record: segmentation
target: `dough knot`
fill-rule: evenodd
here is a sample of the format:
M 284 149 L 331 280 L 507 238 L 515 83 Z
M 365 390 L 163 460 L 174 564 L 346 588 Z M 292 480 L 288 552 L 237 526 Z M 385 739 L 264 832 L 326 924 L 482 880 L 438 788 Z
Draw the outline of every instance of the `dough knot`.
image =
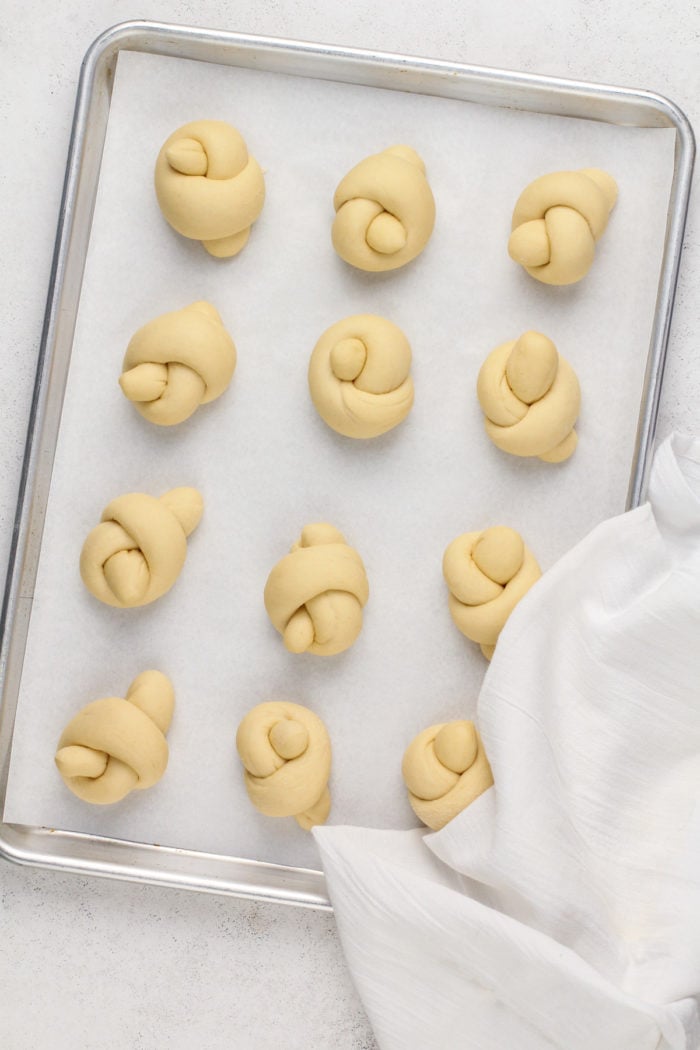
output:
M 215 308 L 207 302 L 196 302 L 186 308 L 159 316 L 138 330 L 129 342 L 119 382 L 123 392 L 145 418 L 158 425 L 174 425 L 190 417 L 201 404 L 211 402 L 220 396 L 228 386 L 236 366 L 236 349 Z
M 334 431 L 352 438 L 372 438 L 384 433 L 399 424 L 408 414 L 413 404 L 414 390 L 410 375 L 411 349 L 403 331 L 381 316 L 361 314 L 348 317 L 336 323 L 324 332 L 315 347 L 310 360 L 308 378 L 312 400 L 321 417 Z
M 168 747 L 165 737 L 171 722 L 174 706 L 174 692 L 170 680 L 159 671 L 149 670 L 138 675 L 129 688 L 125 699 L 114 697 L 99 699 L 88 704 L 68 723 L 59 740 L 55 761 L 63 780 L 73 793 L 85 801 L 95 804 L 110 804 L 119 801 L 132 791 L 149 788 L 162 777 L 168 763 Z
M 332 229 L 332 240 L 336 251 L 347 263 L 366 271 L 387 271 L 403 266 L 417 256 L 428 242 L 435 223 L 435 202 L 426 176 L 424 162 L 413 149 L 404 145 L 398 145 L 361 160 L 340 182 L 334 196 L 335 218 Z
M 439 830 L 493 784 L 493 775 L 479 735 L 472 721 L 454 721 L 434 725 L 419 733 L 410 744 L 403 757 L 402 770 L 411 806 L 420 820 L 433 830 Z
M 482 366 L 477 381 L 477 395 L 485 416 L 485 430 L 498 449 L 519 456 L 535 456 L 548 462 L 561 462 L 570 457 L 576 448 L 577 437 L 574 427 L 580 407 L 580 387 L 574 370 L 558 352 L 553 342 L 541 333 L 528 331 L 515 340 L 503 344 L 491 352 Z
M 273 567 L 266 584 L 264 594 L 265 607 L 272 623 L 282 636 L 287 649 L 294 653 L 310 652 L 320 655 L 334 655 L 350 647 L 359 635 L 362 625 L 362 610 L 368 599 L 369 589 L 366 573 L 360 555 L 347 544 L 342 534 L 328 523 L 305 525 L 298 543 Z
M 553 285 L 567 285 L 578 281 L 586 275 L 593 261 L 596 242 L 605 230 L 610 213 L 617 199 L 617 184 L 609 174 L 598 169 L 585 169 L 578 171 L 564 171 L 541 176 L 528 185 L 516 202 L 508 248 L 511 258 L 522 265 L 529 274 L 541 282 Z
M 275 817 L 294 816 L 301 827 L 308 830 L 314 825 L 324 823 L 330 811 L 331 801 L 328 786 L 331 763 L 331 744 L 325 725 L 315 714 L 305 707 L 294 703 L 273 701 L 259 704 L 245 716 L 238 727 L 236 745 L 244 770 L 245 785 L 252 803 L 263 814 Z
M 186 539 L 199 523 L 203 509 L 202 497 L 195 488 L 184 487 L 172 490 L 159 498 L 143 493 L 125 494 L 111 501 L 102 514 L 101 523 L 90 532 L 83 546 L 80 559 L 80 570 L 83 581 L 90 592 L 101 601 L 114 607 L 123 608 L 145 605 L 159 598 L 172 587 L 185 561 L 187 547 Z
M 223 121 L 203 120 L 186 124 L 171 134 L 160 150 L 155 166 L 155 188 L 159 204 L 166 219 L 173 228 L 185 237 L 201 241 L 210 254 L 219 257 L 231 257 L 240 252 L 247 242 L 252 224 L 261 212 L 265 197 L 264 178 L 258 162 L 248 152 L 244 139 L 235 128 Z
M 514 607 L 541 575 L 539 567 L 532 553 L 515 530 L 504 526 L 495 526 L 480 532 L 472 532 L 461 535 L 448 546 L 443 557 L 443 574 L 449 590 L 449 609 L 453 620 L 460 631 L 468 638 L 480 644 L 484 657 L 491 658 L 499 635 Z

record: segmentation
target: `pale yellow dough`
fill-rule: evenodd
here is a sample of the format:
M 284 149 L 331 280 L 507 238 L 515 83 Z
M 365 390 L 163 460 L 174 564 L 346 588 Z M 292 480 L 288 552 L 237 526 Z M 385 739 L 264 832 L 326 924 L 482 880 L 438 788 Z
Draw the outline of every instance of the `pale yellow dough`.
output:
M 443 574 L 449 590 L 449 608 L 453 621 L 466 637 L 480 644 L 484 657 L 491 659 L 498 637 L 512 610 L 541 574 L 538 564 L 518 533 L 509 527 L 495 526 L 480 532 L 472 532 L 461 535 L 448 546 L 443 557 Z
M 535 456 L 548 462 L 562 462 L 576 450 L 577 437 L 574 427 L 580 409 L 580 388 L 574 369 L 558 352 L 553 342 L 543 334 L 528 330 L 517 339 L 503 344 L 491 352 L 482 366 L 477 379 L 477 395 L 484 414 L 486 432 L 496 446 L 506 452 L 523 457 Z
M 316 715 L 304 706 L 288 702 L 266 702 L 254 707 L 242 720 L 237 730 L 236 745 L 243 766 L 246 789 L 253 805 L 265 815 L 275 817 L 294 816 L 301 827 L 307 830 L 326 821 L 331 805 L 328 783 L 331 765 L 331 744 L 325 725 Z
M 319 655 L 333 655 L 344 651 L 354 643 L 362 628 L 362 610 L 368 599 L 369 589 L 366 573 L 360 555 L 345 542 L 343 535 L 330 524 L 318 523 L 305 526 L 300 539 L 271 571 L 264 590 L 265 607 L 272 623 L 283 637 L 285 647 L 292 653 L 310 652 Z
M 337 252 L 345 261 L 362 270 L 375 272 L 396 269 L 411 261 L 424 249 L 431 235 L 435 220 L 435 202 L 425 174 L 425 166 L 419 155 L 409 146 L 397 145 L 364 159 L 343 178 L 335 191 L 334 204 L 336 215 L 332 229 L 332 241 Z
M 132 682 L 125 699 L 114 697 L 99 699 L 83 707 L 65 728 L 58 743 L 55 761 L 64 782 L 76 796 L 88 802 L 101 805 L 118 802 L 132 791 L 152 787 L 162 776 L 168 763 L 168 747 L 165 737 L 170 725 L 174 708 L 174 692 L 170 680 L 159 671 L 150 670 L 142 673 Z
M 159 204 L 166 219 L 175 230 L 187 238 L 201 241 L 208 252 L 215 257 L 231 257 L 240 252 L 247 242 L 252 224 L 259 217 L 265 198 L 265 185 L 262 171 L 257 161 L 248 152 L 244 139 L 238 131 L 226 122 L 215 120 L 201 120 L 186 124 L 175 131 L 164 143 L 157 158 L 155 170 L 155 188 Z
M 184 487 L 172 490 L 159 498 L 143 493 L 125 494 L 111 501 L 102 514 L 101 523 L 90 532 L 83 546 L 80 559 L 80 571 L 84 584 L 94 596 L 108 605 L 123 608 L 145 605 L 159 598 L 172 587 L 184 563 L 187 549 L 186 539 L 199 523 L 203 509 L 202 497 L 195 488 Z
M 361 314 L 344 318 L 325 331 L 316 345 L 310 359 L 308 379 L 312 400 L 319 414 L 332 429 L 347 437 L 363 439 L 373 438 L 390 430 L 405 418 L 413 405 L 414 389 L 410 375 L 411 349 L 405 334 L 394 324 L 381 316 Z
M 213 401 L 226 390 L 234 373 L 237 357 L 235 344 L 225 329 L 217 311 L 210 303 L 201 301 L 177 311 L 164 314 L 149 322 L 136 332 L 128 344 L 119 381 L 122 391 L 144 417 L 153 423 L 166 426 L 177 424 L 189 418 L 200 405 Z
M 617 185 L 612 176 L 598 169 L 584 169 L 579 171 L 563 171 L 542 176 L 527 186 L 516 203 L 512 219 L 512 232 L 507 246 L 511 258 L 522 265 L 531 276 L 549 285 L 567 285 L 578 281 L 586 275 L 593 261 L 596 242 L 605 230 L 610 213 L 617 199 Z
M 492 772 L 477 730 L 471 721 L 455 721 L 431 726 L 417 735 L 404 753 L 402 772 L 408 791 L 409 802 L 419 819 L 433 830 L 439 830 L 494 784 Z

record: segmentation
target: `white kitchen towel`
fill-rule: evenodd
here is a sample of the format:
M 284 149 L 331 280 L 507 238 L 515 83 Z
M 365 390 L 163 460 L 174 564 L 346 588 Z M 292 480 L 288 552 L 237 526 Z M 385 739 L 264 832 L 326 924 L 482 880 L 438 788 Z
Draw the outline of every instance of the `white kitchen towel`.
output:
M 698 1050 L 700 1033 L 700 441 L 674 435 L 657 449 L 646 505 L 600 525 L 541 578 L 515 610 L 501 636 L 478 700 L 477 719 L 496 784 L 437 834 L 326 827 L 315 830 L 347 960 L 382 1050 Z

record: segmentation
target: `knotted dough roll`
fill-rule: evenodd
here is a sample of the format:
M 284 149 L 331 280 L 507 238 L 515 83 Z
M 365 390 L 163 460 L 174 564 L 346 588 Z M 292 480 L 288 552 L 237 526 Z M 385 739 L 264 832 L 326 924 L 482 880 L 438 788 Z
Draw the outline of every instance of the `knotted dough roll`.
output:
M 345 261 L 362 270 L 375 272 L 396 269 L 411 261 L 423 250 L 431 235 L 435 220 L 435 202 L 425 174 L 425 166 L 419 155 L 409 146 L 397 145 L 364 159 L 343 178 L 335 191 L 334 204 L 336 215 L 332 229 L 332 240 L 336 251 Z
M 101 523 L 90 532 L 83 546 L 80 559 L 80 573 L 86 587 L 99 600 L 114 607 L 123 608 L 145 605 L 159 598 L 171 588 L 178 576 L 185 560 L 187 549 L 186 539 L 199 523 L 203 509 L 202 497 L 195 488 L 181 487 L 170 491 L 158 498 L 142 493 L 125 494 L 111 501 L 102 514 Z
M 363 563 L 358 553 L 347 544 L 342 534 L 330 524 L 320 523 L 304 526 L 300 540 L 292 546 L 291 553 L 282 558 L 271 571 L 264 590 L 264 604 L 271 621 L 283 638 L 285 646 L 292 653 L 310 652 L 320 655 L 334 655 L 350 647 L 359 635 L 362 625 L 362 610 L 368 599 L 369 587 Z
M 567 285 L 578 281 L 586 275 L 594 259 L 595 244 L 606 228 L 609 216 L 617 198 L 617 184 L 609 174 L 598 169 L 585 169 L 578 171 L 564 171 L 541 176 L 528 185 L 516 203 L 512 219 L 512 232 L 507 246 L 511 258 L 522 265 L 529 274 L 541 282 L 553 285 Z
M 201 241 L 208 252 L 215 257 L 231 257 L 240 252 L 247 242 L 252 224 L 261 212 L 265 197 L 265 186 L 262 171 L 257 161 L 248 152 L 244 139 L 236 129 L 227 123 L 219 120 L 200 120 L 183 125 L 168 137 L 161 149 L 155 165 L 155 190 L 160 207 L 168 223 L 178 232 L 188 238 Z
M 398 425 L 408 414 L 413 404 L 414 390 L 410 375 L 411 351 L 409 343 L 401 329 L 383 317 L 360 313 L 346 318 L 329 327 L 322 335 L 312 353 L 309 366 L 308 379 L 312 400 L 319 414 L 330 427 L 344 436 L 363 439 L 376 437 Z
M 517 339 L 503 344 L 491 352 L 482 366 L 477 379 L 477 395 L 484 414 L 486 433 L 497 447 L 516 456 L 535 456 L 548 462 L 561 462 L 570 457 L 576 448 L 577 437 L 574 427 L 580 409 L 580 388 L 574 369 L 558 352 L 553 342 L 541 333 L 528 330 Z
M 177 424 L 190 417 L 200 405 L 215 400 L 226 390 L 234 373 L 237 357 L 235 345 L 225 328 L 217 311 L 210 303 L 201 301 L 177 311 L 164 314 L 150 321 L 136 332 L 128 344 L 119 381 L 122 391 L 144 417 L 153 423 L 166 426 Z
M 447 547 L 443 560 L 443 574 L 449 590 L 449 609 L 453 620 L 460 631 L 468 638 L 480 644 L 484 656 L 491 660 L 499 634 L 514 607 L 540 576 L 541 572 L 532 552 L 527 548 L 519 534 L 509 527 L 495 526 L 480 532 L 472 532 L 461 535 Z
M 138 675 L 129 688 L 125 699 L 114 697 L 99 699 L 86 705 L 66 726 L 59 740 L 55 761 L 64 782 L 75 795 L 87 802 L 104 805 L 118 802 L 133 790 L 151 788 L 162 776 L 168 763 L 168 747 L 165 737 L 170 725 L 174 708 L 174 692 L 170 680 L 159 671 L 149 670 Z
M 245 716 L 238 727 L 236 745 L 244 770 L 244 781 L 251 802 L 263 814 L 274 817 L 293 816 L 304 830 L 325 822 L 330 812 L 331 798 L 327 787 L 331 769 L 331 744 L 325 725 L 316 715 L 304 706 L 288 702 L 266 702 L 256 706 Z
M 433 725 L 415 737 L 403 755 L 402 772 L 408 791 L 409 802 L 419 819 L 433 830 L 439 830 L 493 784 L 492 772 L 477 730 L 471 721 L 455 721 Z

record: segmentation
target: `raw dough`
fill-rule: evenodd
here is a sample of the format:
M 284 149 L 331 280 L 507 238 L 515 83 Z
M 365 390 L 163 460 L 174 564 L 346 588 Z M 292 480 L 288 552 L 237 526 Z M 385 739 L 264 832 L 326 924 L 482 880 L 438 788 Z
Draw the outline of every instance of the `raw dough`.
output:
M 266 702 L 254 707 L 242 720 L 237 730 L 236 744 L 240 758 L 245 768 L 244 778 L 247 791 L 253 805 L 265 815 L 276 817 L 293 816 L 304 830 L 325 822 L 330 812 L 331 800 L 327 786 L 331 768 L 331 744 L 325 725 L 316 715 L 304 706 L 288 702 Z
M 308 378 L 311 396 L 318 413 L 330 427 L 339 433 L 352 438 L 372 438 L 384 433 L 399 424 L 408 414 L 413 404 L 414 390 L 410 375 L 411 351 L 409 343 L 401 329 L 383 317 L 366 314 L 358 314 L 343 319 L 326 330 L 317 343 L 310 360 Z
M 496 526 L 480 532 L 472 532 L 461 535 L 448 546 L 443 557 L 443 574 L 449 589 L 449 609 L 455 624 L 466 637 L 480 644 L 484 657 L 491 659 L 500 632 L 514 607 L 540 576 L 541 572 L 532 552 L 526 547 L 520 535 L 510 527 Z
M 565 461 L 576 449 L 577 435 L 573 428 L 580 409 L 580 386 L 572 367 L 559 355 L 553 342 L 543 334 L 528 330 L 517 339 L 503 344 L 491 352 L 482 366 L 477 381 L 477 393 L 485 418 L 485 431 L 497 447 L 516 456 L 536 456 L 548 462 Z
M 342 534 L 330 524 L 320 523 L 304 526 L 300 540 L 292 546 L 291 552 L 275 565 L 268 578 L 264 593 L 265 607 L 274 626 L 282 634 L 286 648 L 293 653 L 311 652 L 320 655 L 333 655 L 344 651 L 354 643 L 362 628 L 362 610 L 368 599 L 369 587 L 363 563 L 358 553 L 346 543 Z
M 578 281 L 586 275 L 593 261 L 596 242 L 605 230 L 610 213 L 617 199 L 617 184 L 609 174 L 597 168 L 547 174 L 533 181 L 522 193 L 515 206 L 508 248 L 511 258 L 522 265 L 531 276 L 549 285 L 567 285 Z
M 173 228 L 185 237 L 201 241 L 208 252 L 215 257 L 231 257 L 240 252 L 247 242 L 252 224 L 261 212 L 265 197 L 265 185 L 262 171 L 255 158 L 249 155 L 245 142 L 240 133 L 226 122 L 215 120 L 201 120 L 186 124 L 171 134 L 160 150 L 155 166 L 155 188 L 159 204 L 166 219 Z
M 149 322 L 135 333 L 128 345 L 119 382 L 124 394 L 148 421 L 161 425 L 174 425 L 187 419 L 202 404 L 215 400 L 226 390 L 234 373 L 237 358 L 235 344 L 224 327 L 218 312 L 209 302 L 200 301 L 180 310 L 164 314 Z
M 418 818 L 432 830 L 439 830 L 493 784 L 492 772 L 477 730 L 471 721 L 455 721 L 431 726 L 417 735 L 404 753 L 402 772 L 408 791 L 409 801 Z
M 195 488 L 183 487 L 169 491 L 159 499 L 143 493 L 125 494 L 111 501 L 102 514 L 101 523 L 90 532 L 83 546 L 80 559 L 80 570 L 83 581 L 90 592 L 103 603 L 120 608 L 142 606 L 159 598 L 172 587 L 184 563 L 187 549 L 186 539 L 199 523 L 203 509 L 202 497 Z
M 80 799 L 95 804 L 110 804 L 119 801 L 132 791 L 152 787 L 162 776 L 168 763 L 168 747 L 165 737 L 171 722 L 174 706 L 174 692 L 170 680 L 159 671 L 149 670 L 138 675 L 129 688 L 125 699 L 114 697 L 99 699 L 86 705 L 65 728 L 59 740 L 55 761 L 64 782 Z
M 337 252 L 345 261 L 362 270 L 375 272 L 395 269 L 404 265 L 420 254 L 430 238 L 435 223 L 435 202 L 425 174 L 425 166 L 419 155 L 409 146 L 397 145 L 363 160 L 344 177 L 335 191 L 334 204 L 336 215 L 332 229 L 332 241 Z

